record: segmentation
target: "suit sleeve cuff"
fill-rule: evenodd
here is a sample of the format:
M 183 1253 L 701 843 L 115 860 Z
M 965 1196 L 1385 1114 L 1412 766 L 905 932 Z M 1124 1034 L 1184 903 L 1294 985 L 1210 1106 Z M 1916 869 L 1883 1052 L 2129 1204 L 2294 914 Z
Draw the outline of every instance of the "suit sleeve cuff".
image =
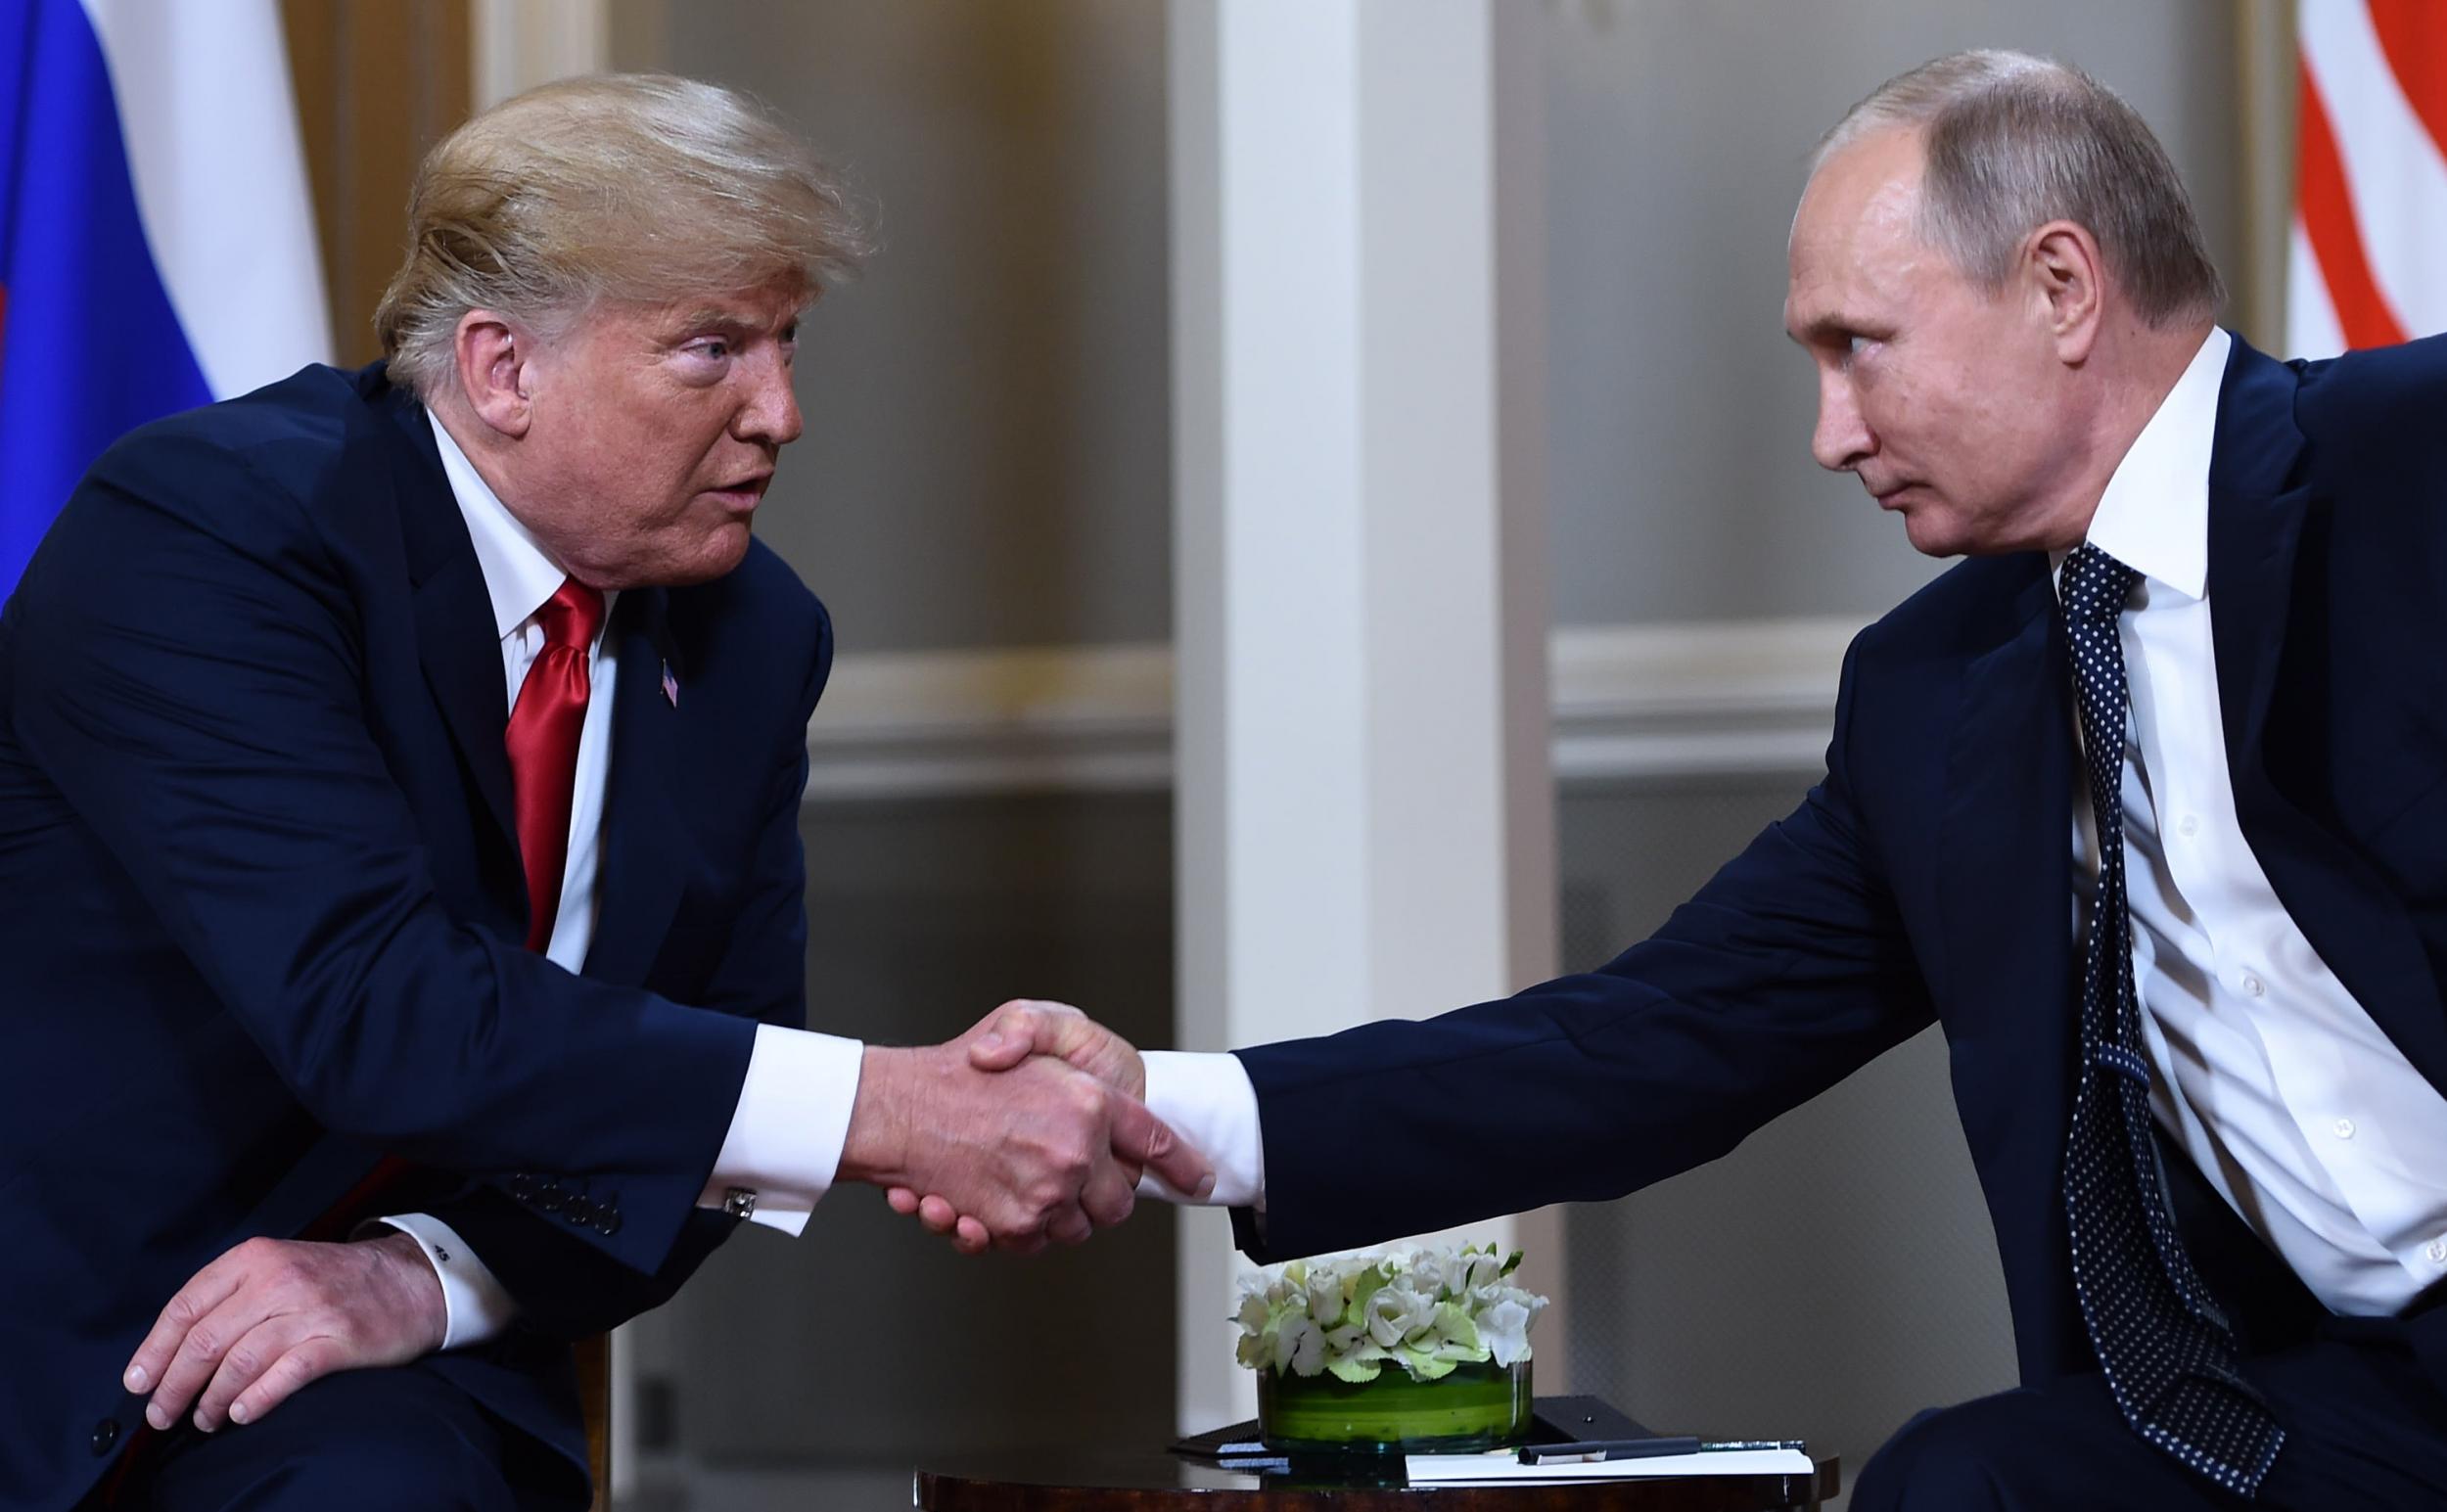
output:
M 747 1220 L 797 1235 L 804 1231 L 812 1209 L 835 1180 L 857 1087 L 864 1044 L 859 1040 L 760 1024 L 735 1114 L 698 1206 L 737 1212 L 745 1206 Z
M 486 1342 L 505 1332 L 517 1319 L 519 1310 L 514 1299 L 484 1262 L 449 1225 L 428 1214 L 385 1215 L 359 1227 L 359 1234 L 380 1223 L 410 1236 L 437 1273 L 445 1305 L 445 1333 L 441 1349 L 446 1351 Z
M 1244 1067 L 1234 1055 L 1152 1051 L 1143 1053 L 1146 1081 L 1145 1105 L 1183 1140 L 1206 1157 L 1216 1171 L 1216 1185 L 1205 1205 L 1264 1208 L 1264 1163 L 1257 1096 Z M 1152 1175 L 1144 1175 L 1138 1189 L 1141 1195 L 1180 1204 L 1192 1201 Z

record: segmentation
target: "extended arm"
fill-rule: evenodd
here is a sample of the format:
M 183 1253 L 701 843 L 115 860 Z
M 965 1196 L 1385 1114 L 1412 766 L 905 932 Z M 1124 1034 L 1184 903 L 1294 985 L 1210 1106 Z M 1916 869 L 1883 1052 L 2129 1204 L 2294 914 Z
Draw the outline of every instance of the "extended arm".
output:
M 1260 1259 L 1318 1253 L 1556 1202 L 1609 1199 L 1721 1155 L 1768 1120 L 1807 1099 L 1930 1022 L 1928 995 L 1848 781 L 1853 659 L 1849 657 L 1827 775 L 1790 815 L 1764 831 L 1655 935 L 1600 968 L 1425 1021 L 1379 1021 L 1332 1035 L 1237 1050 L 1249 1091 L 1213 1056 L 1184 1056 L 1144 1085 L 1152 1106 L 1193 1136 L 1217 1129 L 1207 1153 L 1222 1173 L 1248 1172 L 1254 1192 L 1232 1187 L 1240 1246 Z M 1119 1067 L 1134 1087 L 1144 1076 L 1137 1055 L 1097 1026 L 1067 1012 L 1013 1004 L 995 1045 L 979 1047 L 981 1065 L 1013 1065 L 1030 1052 L 1058 1054 L 1083 1067 Z M 904 1193 L 895 1203 L 968 1249 L 983 1245 L 953 1204 Z

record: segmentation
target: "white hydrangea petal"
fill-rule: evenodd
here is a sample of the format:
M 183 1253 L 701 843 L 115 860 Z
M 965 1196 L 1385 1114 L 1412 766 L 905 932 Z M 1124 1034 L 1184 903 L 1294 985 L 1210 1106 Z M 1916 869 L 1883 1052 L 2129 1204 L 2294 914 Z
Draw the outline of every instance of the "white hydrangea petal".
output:
M 1291 1367 L 1294 1373 L 1304 1377 L 1316 1376 L 1324 1368 L 1326 1352 L 1324 1337 L 1321 1330 L 1304 1320 L 1291 1358 Z
M 1481 1340 L 1490 1351 L 1490 1356 L 1497 1364 L 1508 1367 L 1528 1354 L 1527 1330 L 1530 1318 L 1529 1309 L 1517 1301 L 1507 1298 L 1495 1304 L 1477 1321 Z
M 1286 1313 L 1279 1321 L 1275 1333 L 1274 1363 L 1278 1372 L 1291 1366 L 1305 1338 L 1316 1332 L 1304 1313 Z
M 1330 1325 L 1339 1320 L 1345 1306 L 1345 1290 L 1342 1278 L 1329 1272 L 1312 1272 L 1308 1303 L 1309 1315 L 1320 1325 Z
M 1403 1295 L 1390 1285 L 1375 1292 L 1368 1300 L 1365 1322 L 1370 1338 L 1380 1347 L 1391 1350 L 1400 1343 L 1407 1327 L 1408 1308 Z

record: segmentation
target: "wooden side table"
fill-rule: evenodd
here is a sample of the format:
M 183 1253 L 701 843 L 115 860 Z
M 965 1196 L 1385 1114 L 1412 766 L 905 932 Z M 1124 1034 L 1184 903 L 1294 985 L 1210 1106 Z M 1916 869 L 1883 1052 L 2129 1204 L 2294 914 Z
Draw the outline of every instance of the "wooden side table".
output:
M 915 1505 L 930 1512 L 1814 1512 L 1840 1489 L 1840 1460 L 1832 1455 L 1815 1458 L 1816 1475 L 1715 1476 L 1493 1486 L 1406 1486 L 1395 1467 L 1386 1479 L 1350 1479 L 1334 1475 L 1243 1473 L 1155 1450 L 990 1457 L 919 1470 L 915 1479 Z

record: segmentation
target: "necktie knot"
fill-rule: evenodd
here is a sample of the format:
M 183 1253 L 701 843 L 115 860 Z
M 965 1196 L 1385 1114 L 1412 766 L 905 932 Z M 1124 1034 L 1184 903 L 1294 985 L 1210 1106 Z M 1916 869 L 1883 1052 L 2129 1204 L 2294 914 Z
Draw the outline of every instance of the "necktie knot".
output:
M 2068 618 L 2090 623 L 2111 620 L 2120 614 L 2142 573 L 2086 541 L 2067 558 L 2060 580 L 2060 595 Z
M 568 577 L 535 616 L 544 632 L 546 647 L 584 650 L 591 645 L 604 614 L 604 596 L 601 591 Z

